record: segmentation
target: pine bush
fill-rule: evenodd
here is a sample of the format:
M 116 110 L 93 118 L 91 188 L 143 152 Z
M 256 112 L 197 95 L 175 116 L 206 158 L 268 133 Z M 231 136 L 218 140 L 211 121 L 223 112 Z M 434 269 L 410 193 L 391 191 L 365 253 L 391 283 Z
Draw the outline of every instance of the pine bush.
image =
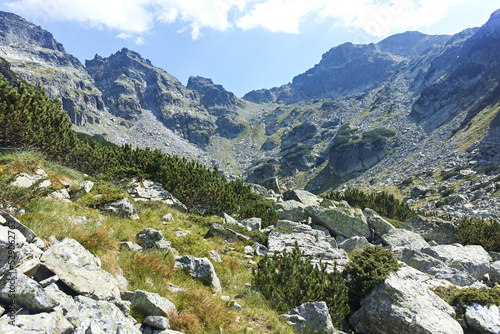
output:
M 284 251 L 280 254 L 276 254 L 272 257 L 265 256 L 258 264 L 257 268 L 253 270 L 253 286 L 261 292 L 263 296 L 271 302 L 274 308 L 281 312 L 285 312 L 306 302 L 324 301 L 329 308 L 333 323 L 336 328 L 340 327 L 342 321 L 349 312 L 347 288 L 341 274 L 335 268 L 333 272 L 327 273 L 325 264 L 321 264 L 319 268 L 313 265 L 309 260 L 305 259 L 297 244 L 291 252 Z
M 392 250 L 386 249 L 380 246 L 365 247 L 362 251 L 353 252 L 350 257 L 350 261 L 345 268 L 343 273 L 349 293 L 349 304 L 352 311 L 359 309 L 361 299 L 369 293 L 374 288 L 385 280 L 390 272 L 396 271 L 401 267 L 394 255 Z
M 493 220 L 484 220 L 476 218 L 462 218 L 457 225 L 457 237 L 460 244 L 467 245 L 471 244 L 474 245 L 480 245 L 488 251 L 500 251 L 500 222 Z

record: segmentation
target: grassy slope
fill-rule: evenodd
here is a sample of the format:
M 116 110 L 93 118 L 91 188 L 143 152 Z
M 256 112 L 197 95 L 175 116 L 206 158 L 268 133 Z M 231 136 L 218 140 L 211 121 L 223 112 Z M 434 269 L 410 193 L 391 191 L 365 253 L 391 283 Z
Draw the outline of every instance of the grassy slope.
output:
M 4 165 L 3 171 L 0 175 L 1 201 L 4 205 L 14 205 L 26 209 L 26 214 L 20 217 L 21 222 L 30 228 L 47 243 L 51 234 L 60 239 L 67 237 L 76 239 L 89 250 L 101 259 L 103 268 L 116 276 L 124 275 L 129 282 L 129 290 L 142 289 L 157 293 L 170 299 L 175 304 L 180 312 L 171 319 L 174 328 L 187 333 L 245 333 L 247 327 L 253 327 L 255 333 L 293 333 L 289 327 L 278 320 L 278 315 L 258 293 L 244 285 L 251 282 L 251 273 L 248 259 L 244 258 L 243 243 L 227 244 L 220 238 L 203 239 L 212 223 L 223 221 L 218 217 L 203 217 L 185 214 L 174 210 L 162 203 L 135 203 L 140 212 L 140 219 L 135 221 L 100 212 L 76 202 L 67 203 L 43 197 L 49 192 L 62 187 L 61 180 L 71 183 L 85 179 L 83 174 L 48 161 L 38 154 L 27 152 L 0 152 L 0 165 Z M 119 250 L 119 241 L 134 240 L 134 235 L 148 226 L 162 231 L 166 239 L 171 242 L 180 255 L 193 255 L 199 257 L 209 257 L 209 250 L 216 250 L 221 256 L 223 263 L 213 263 L 221 282 L 223 294 L 228 295 L 244 307 L 241 314 L 234 312 L 229 305 L 213 295 L 211 289 L 192 279 L 185 274 L 173 268 L 175 260 L 173 255 L 160 252 L 139 253 Z M 13 187 L 9 184 L 18 172 L 33 172 L 38 168 L 42 168 L 48 175 L 54 186 L 47 190 L 38 191 Z M 186 291 L 172 294 L 167 288 L 168 282 L 183 287 Z M 175 220 L 164 225 L 160 217 L 170 212 Z M 179 229 L 187 230 L 192 233 L 179 238 L 174 232 Z M 77 224 L 74 217 L 86 217 L 86 223 Z M 143 315 L 133 314 L 140 321 Z

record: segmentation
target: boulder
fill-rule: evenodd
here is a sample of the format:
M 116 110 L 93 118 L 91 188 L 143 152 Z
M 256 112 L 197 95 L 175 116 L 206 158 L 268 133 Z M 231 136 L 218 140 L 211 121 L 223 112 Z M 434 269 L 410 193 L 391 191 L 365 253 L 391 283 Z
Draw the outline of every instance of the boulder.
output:
M 220 256 L 217 251 L 213 250 L 210 250 L 209 253 L 210 256 L 213 261 L 216 262 L 220 263 L 222 262 L 222 258 L 221 260 Z
M 491 257 L 489 255 L 482 246 L 476 245 L 469 245 L 465 246 L 458 244 L 451 245 L 440 245 L 421 250 L 425 253 L 442 261 L 449 266 L 461 270 L 465 270 L 473 277 L 477 280 L 482 280 L 483 276 L 489 272 L 490 268 Z
M 112 275 L 102 269 L 99 258 L 88 251 L 79 243 L 73 239 L 66 238 L 62 241 L 48 248 L 41 257 L 40 260 L 44 267 L 57 275 L 62 282 L 78 294 L 84 295 L 99 299 L 111 301 L 120 301 L 119 283 Z
M 489 273 L 490 280 L 494 283 L 499 283 L 500 285 L 500 261 L 496 261 L 492 263 L 491 262 Z
M 388 278 L 361 301 L 361 308 L 353 314 L 349 320 L 357 332 L 364 333 L 397 334 L 401 333 L 412 334 L 437 334 L 452 334 L 463 333 L 462 326 L 454 319 L 455 313 L 453 308 L 441 299 L 420 282 L 413 268 L 405 266 L 394 273 L 389 274 Z
M 123 292 L 122 295 L 123 300 L 131 302 L 131 306 L 140 312 L 147 315 L 154 316 L 168 316 L 168 314 L 172 312 L 176 312 L 176 308 L 174 304 L 164 297 L 162 297 L 158 294 L 145 291 L 141 290 L 136 290 L 133 292 Z
M 407 230 L 401 229 L 393 229 L 387 233 L 382 236 L 382 241 L 385 246 L 388 246 L 393 249 L 402 248 L 407 248 L 417 250 L 423 249 L 431 246 L 425 241 L 423 237 L 416 233 Z
M 251 240 L 250 238 L 244 235 L 233 230 L 223 226 L 219 224 L 213 224 L 205 236 L 205 238 L 212 237 L 219 237 L 226 241 L 226 242 L 243 241 L 247 241 Z
M 305 303 L 294 309 L 286 314 L 280 315 L 280 319 L 286 319 L 288 323 L 293 327 L 294 332 L 304 334 L 334 334 L 335 330 L 332 321 L 328 308 L 325 302 L 308 302 L 310 303 Z
M 127 197 L 120 200 L 110 203 L 105 204 L 104 209 L 104 210 L 108 212 L 113 213 L 121 217 L 126 218 L 134 219 L 135 220 L 139 218 L 135 208 Z
M 369 208 L 365 208 L 363 211 L 366 217 L 368 224 L 373 231 L 375 236 L 378 237 L 382 237 L 382 236 L 395 228 L 393 225 L 381 217 L 378 213 L 373 210 Z
M 74 327 L 71 323 L 68 322 L 61 311 L 57 312 L 30 314 L 17 314 L 13 326 L 9 324 L 10 317 L 4 317 L 0 318 L 0 328 L 2 333 L 15 334 L 19 333 L 22 334 L 55 333 L 60 334 L 68 334 L 73 333 Z
M 305 212 L 306 207 L 303 203 L 293 200 L 287 200 L 289 201 L 279 202 L 273 205 L 274 208 L 277 212 L 279 219 L 286 220 L 295 221 L 295 222 L 307 220 L 308 216 Z
M 150 326 L 155 329 L 161 329 L 159 330 L 170 329 L 170 324 L 168 318 L 161 316 L 147 316 L 144 321 L 143 323 L 146 325 Z
M 187 207 L 169 192 L 163 188 L 161 184 L 150 180 L 143 180 L 142 182 L 134 181 L 130 183 L 127 192 L 133 197 L 135 201 L 145 200 L 146 201 L 161 201 L 171 206 L 175 209 L 182 212 L 187 212 Z
M 332 234 L 336 236 L 339 235 L 346 238 L 350 238 L 354 236 L 363 236 L 371 241 L 372 233 L 363 212 L 359 209 L 355 209 L 347 206 L 329 207 L 328 208 L 317 206 L 311 206 L 306 208 L 306 212 L 310 215 L 315 222 L 329 229 Z
M 60 304 L 46 293 L 39 283 L 28 277 L 19 270 L 15 269 L 8 272 L 0 281 L 0 300 L 7 304 L 13 299 L 16 304 L 33 313 L 48 311 L 53 309 Z M 15 295 L 14 299 L 11 297 L 13 292 Z
M 457 242 L 456 230 L 456 226 L 452 223 L 436 217 L 425 217 L 418 215 L 406 220 L 401 228 L 420 234 L 427 242 L 434 241 L 439 244 L 452 244 Z
M 262 219 L 260 218 L 249 218 L 241 220 L 238 223 L 248 229 L 250 231 L 258 231 L 261 229 Z
M 219 294 L 222 292 L 220 283 L 219 279 L 216 274 L 213 265 L 208 258 L 197 258 L 191 255 L 187 255 L 176 259 L 174 267 L 179 268 L 184 271 L 190 274 L 193 278 L 198 279 L 204 283 L 213 286 Z
M 96 300 L 83 296 L 76 296 L 74 299 L 75 303 L 75 307 L 66 314 L 66 317 L 75 328 L 73 333 L 78 334 L 97 333 L 101 333 L 122 334 L 120 333 L 140 334 L 139 329 L 135 327 L 134 320 L 124 315 L 122 311 L 118 307 L 111 303 L 103 300 Z
M 40 258 L 42 251 L 32 244 L 26 242 L 25 236 L 17 229 L 10 229 L 9 227 L 0 225 L 0 276 L 4 274 L 14 267 L 18 266 L 24 262 L 32 259 L 36 259 Z M 12 257 L 16 259 L 15 263 L 12 263 Z
M 137 233 L 136 238 L 138 243 L 142 248 L 144 250 L 151 250 L 155 249 L 158 250 L 163 250 L 168 252 L 173 250 L 171 243 L 164 238 L 162 233 L 155 229 L 151 228 L 147 228 Z
M 299 202 L 303 204 L 307 207 L 308 206 L 318 206 L 322 202 L 321 198 L 305 190 L 292 189 L 294 190 L 289 190 L 283 193 L 283 200 L 286 201 L 293 200 Z
M 25 238 L 26 242 L 30 243 L 36 238 L 36 234 L 30 229 L 21 223 L 20 222 L 19 220 L 8 213 L 1 210 L 0 211 L 0 216 L 3 218 L 0 224 L 9 228 L 18 230 Z
M 51 198 L 64 201 L 69 201 L 71 197 L 67 190 L 64 188 L 53 192 L 48 195 L 49 198 Z
M 21 173 L 17 175 L 16 175 L 15 179 L 9 185 L 14 186 L 22 188 L 29 188 L 46 177 L 46 174 L 33 174 Z
M 339 248 L 340 248 L 346 251 L 347 253 L 358 250 L 363 250 L 365 247 L 371 245 L 365 237 L 355 236 L 353 237 L 348 239 L 338 244 Z
M 476 303 L 467 306 L 465 314 L 465 318 L 468 326 L 471 327 L 479 333 L 490 334 L 496 334 L 500 333 L 500 312 L 498 306 L 494 305 L 489 306 L 485 306 Z
M 296 244 L 303 253 L 305 258 L 307 258 L 314 264 L 318 264 L 320 262 L 328 264 L 327 270 L 332 272 L 335 264 L 337 264 L 340 271 L 349 261 L 349 259 L 346 252 L 341 249 L 334 248 L 326 239 L 323 232 L 311 229 L 308 233 L 282 233 L 273 231 L 269 234 L 268 243 L 268 251 L 272 254 L 277 254 L 286 249 L 288 253 L 291 252 Z
M 80 190 L 85 194 L 88 193 L 90 193 L 94 185 L 95 184 L 91 181 L 88 180 L 81 182 L 79 189 Z
M 461 270 L 447 265 L 442 261 L 420 251 L 407 248 L 395 253 L 399 260 L 414 268 L 435 278 L 444 280 L 463 287 L 472 285 L 473 283 L 478 282 L 465 270 Z

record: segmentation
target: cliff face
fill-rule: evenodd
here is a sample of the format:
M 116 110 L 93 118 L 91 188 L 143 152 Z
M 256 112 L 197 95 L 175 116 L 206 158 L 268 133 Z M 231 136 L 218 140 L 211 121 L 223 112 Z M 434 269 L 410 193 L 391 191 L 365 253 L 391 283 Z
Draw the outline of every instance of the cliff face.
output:
M 104 104 L 99 90 L 95 87 L 92 79 L 88 74 L 82 64 L 73 56 L 65 52 L 63 46 L 55 40 L 50 33 L 14 14 L 4 12 L 0 12 L 0 56 L 10 63 L 13 71 L 25 80 L 37 86 L 43 87 L 51 98 L 60 98 L 73 123 L 77 125 L 83 125 L 87 123 L 99 122 L 104 110 Z

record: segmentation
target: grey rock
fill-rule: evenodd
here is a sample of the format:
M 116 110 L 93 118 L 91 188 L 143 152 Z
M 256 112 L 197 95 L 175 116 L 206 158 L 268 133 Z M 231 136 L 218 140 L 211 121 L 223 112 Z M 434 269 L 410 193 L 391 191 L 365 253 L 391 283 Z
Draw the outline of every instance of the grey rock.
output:
M 346 238 L 349 238 L 355 236 L 363 236 L 369 240 L 371 240 L 372 234 L 366 218 L 361 210 L 348 207 L 340 206 L 336 208 L 331 207 L 327 208 L 316 206 L 311 207 L 307 207 L 306 211 L 313 219 L 317 223 L 329 229 L 335 236 L 340 235 Z
M 158 331 L 154 331 L 154 333 L 152 334 L 185 334 L 179 331 L 172 330 L 166 329 L 167 330 Z
M 105 204 L 104 209 L 105 211 L 113 213 L 125 218 L 137 219 L 137 211 L 128 198 L 124 198 L 120 200 L 110 203 Z
M 230 301 L 230 297 L 228 296 L 223 295 L 223 296 L 220 297 L 220 301 L 221 300 L 225 302 L 229 302 Z
M 70 195 L 66 189 L 64 188 L 53 192 L 48 195 L 49 198 L 51 198 L 59 200 L 70 200 Z
M 90 193 L 94 185 L 94 183 L 93 182 L 89 180 L 84 180 L 86 181 L 81 182 L 79 189 L 80 190 L 81 190 L 85 193 Z
M 407 248 L 395 253 L 399 260 L 414 268 L 435 278 L 444 280 L 463 287 L 469 286 L 477 282 L 475 278 L 470 275 L 463 267 L 458 268 L 453 266 L 449 266 L 442 261 L 420 251 Z
M 137 233 L 136 238 L 139 245 L 145 250 L 159 249 L 160 250 L 170 251 L 173 250 L 171 243 L 164 238 L 162 233 L 155 229 L 151 228 L 147 228 Z
M 137 251 L 141 251 L 143 248 L 141 246 L 134 242 L 130 241 L 125 241 L 127 242 L 121 242 L 119 243 L 120 247 L 120 249 L 124 250 Z
M 42 312 L 54 309 L 59 303 L 46 293 L 42 287 L 35 281 L 25 275 L 17 269 L 15 269 L 8 272 L 0 281 L 0 300 L 8 304 L 12 298 L 9 297 L 14 290 L 16 304 L 23 307 L 32 312 Z
M 136 201 L 140 200 L 153 201 L 160 201 L 169 205 L 175 209 L 182 212 L 187 212 L 187 207 L 169 192 L 163 188 L 160 183 L 147 180 L 143 180 L 142 182 L 134 181 L 129 184 L 128 192 Z
M 240 219 L 239 224 L 240 224 L 247 228 L 250 231 L 258 231 L 261 229 L 262 219 L 260 218 L 249 218 L 241 220 Z
M 494 283 L 499 283 L 500 285 L 500 260 L 492 263 L 491 263 L 489 272 L 489 276 L 490 280 Z
M 167 286 L 167 288 L 169 291 L 174 293 L 181 292 L 185 291 L 185 289 L 181 287 L 175 285 L 171 283 L 168 283 Z
M 233 301 L 232 304 L 233 309 L 237 312 L 242 312 L 242 306 L 235 301 Z
M 77 296 L 74 298 L 75 304 L 75 308 L 70 311 L 66 316 L 70 323 L 75 327 L 74 334 L 101 333 L 110 333 L 114 334 L 127 333 L 135 333 L 139 334 L 140 332 L 135 326 L 133 321 L 122 312 L 118 307 L 111 303 L 103 300 L 96 300 L 83 296 Z
M 411 198 L 422 198 L 426 196 L 430 191 L 431 189 L 427 187 L 419 185 L 417 186 L 415 186 L 411 191 Z
M 440 244 L 452 244 L 457 242 L 456 227 L 453 223 L 444 220 L 436 217 L 424 217 L 419 215 L 407 219 L 401 228 L 409 230 L 419 234 L 427 241 L 434 241 Z
M 45 248 L 45 244 L 43 240 L 37 237 L 35 238 L 34 238 L 32 242 L 34 246 L 35 246 L 41 250 L 43 250 Z
M 293 328 L 294 332 L 298 333 L 311 334 L 315 333 L 320 334 L 334 334 L 335 330 L 332 321 L 329 310 L 325 302 L 308 302 L 310 303 L 305 303 L 294 309 L 288 313 L 280 316 L 281 319 L 286 319 Z
M 321 231 L 317 229 L 313 229 L 312 226 L 305 224 L 293 221 L 287 220 L 278 220 L 273 228 L 278 229 L 283 229 L 296 233 L 305 233 L 317 235 L 321 235 L 326 236 L 323 231 Z
M 440 245 L 421 250 L 425 253 L 442 261 L 449 266 L 461 270 L 465 269 L 471 276 L 480 281 L 489 271 L 490 267 L 491 258 L 487 252 L 485 251 L 483 247 L 476 245 L 471 245 L 463 246 L 459 244 L 455 244 L 451 245 Z
M 223 213 L 224 222 L 227 224 L 238 225 L 238 221 L 229 215 L 225 213 Z
M 57 282 L 59 279 L 60 278 L 56 275 L 54 275 L 50 277 L 43 280 L 39 282 L 40 286 L 44 287 L 44 288 L 52 284 Z
M 210 228 L 205 237 L 205 238 L 212 237 L 219 237 L 226 241 L 226 242 L 245 241 L 251 240 L 250 238 L 242 234 L 221 225 L 217 224 L 213 224 Z
M 161 329 L 159 330 L 170 329 L 170 324 L 169 319 L 163 316 L 147 316 L 144 321 L 143 323 L 146 325 L 150 326 L 155 329 Z
M 480 333 L 489 334 L 496 334 L 500 333 L 500 312 L 498 306 L 494 305 L 489 306 L 485 306 L 476 303 L 467 306 L 465 314 L 465 318 L 467 322 L 467 325 L 471 327 Z
M 391 273 L 387 279 L 364 298 L 361 302 L 361 307 L 349 320 L 357 332 L 366 333 L 407 333 L 452 334 L 463 333 L 462 326 L 454 319 L 455 313 L 453 308 L 441 299 L 420 282 L 414 270 L 405 266 L 395 273 Z
M 221 260 L 220 256 L 217 251 L 213 250 L 212 249 L 209 253 L 212 260 L 215 262 L 221 263 L 222 262 L 222 258 Z
M 26 275 L 30 277 L 32 277 L 34 273 L 35 273 L 40 265 L 40 262 L 39 258 L 34 258 L 22 262 L 17 268 L 19 271 Z
M 330 231 L 325 227 L 321 225 L 316 224 L 312 224 L 311 227 L 314 229 L 324 232 L 327 237 L 332 235 L 331 234 Z
M 26 334 L 52 333 L 59 334 L 69 334 L 73 333 L 74 326 L 66 320 L 62 313 L 63 312 L 52 312 L 48 313 L 28 314 L 17 314 L 14 322 L 14 326 L 12 326 L 8 323 L 9 319 L 8 317 L 4 317 L 0 318 L 0 328 L 2 333 L 15 334 L 19 333 Z
M 307 220 L 307 215 L 305 211 L 306 206 L 300 202 L 293 200 L 287 200 L 289 201 L 279 202 L 273 205 L 274 208 L 277 212 L 278 218 L 284 220 L 288 220 L 297 222 Z
M 76 292 L 80 294 L 114 302 L 120 300 L 120 294 L 117 280 L 110 274 L 102 269 L 99 258 L 88 251 L 80 244 L 76 240 L 67 238 L 62 241 L 48 248 L 43 254 L 40 260 L 45 267 L 57 275 L 63 283 Z
M 370 227 L 374 232 L 375 236 L 380 237 L 392 230 L 396 228 L 390 223 L 381 217 L 378 213 L 373 210 L 369 208 L 365 208 L 363 211 L 367 219 L 367 221 Z
M 8 271 L 18 266 L 27 261 L 40 258 L 42 251 L 33 245 L 26 242 L 26 239 L 20 231 L 16 229 L 12 230 L 8 227 L 0 225 L 0 276 L 4 274 Z M 16 259 L 15 263 L 12 263 L 13 256 Z
M 155 316 L 168 316 L 168 314 L 172 312 L 176 312 L 176 308 L 174 304 L 167 299 L 168 298 L 162 297 L 156 293 L 151 293 L 146 291 L 140 290 L 136 290 L 133 292 L 123 292 L 121 295 L 123 300 L 130 301 L 132 306 L 133 307 L 144 314 Z
M 174 219 L 171 213 L 167 213 L 166 215 L 162 216 L 162 218 L 161 219 L 165 221 L 173 221 Z
M 339 248 L 340 248 L 346 251 L 347 253 L 358 250 L 362 250 L 371 244 L 368 241 L 365 237 L 355 236 L 346 240 L 339 244 L 338 243 Z
M 206 284 L 213 286 L 220 295 L 221 291 L 222 293 L 219 279 L 216 274 L 213 265 L 208 258 L 197 258 L 191 255 L 187 255 L 177 259 L 174 266 L 175 268 L 179 268 L 186 272 L 190 274 L 193 278 L 198 279 Z
M 35 184 L 36 183 L 42 180 L 46 176 L 40 175 L 34 175 L 25 173 L 21 173 L 17 175 L 16 175 L 15 179 L 9 185 L 14 186 L 22 188 L 29 188 Z
M 297 201 L 303 204 L 307 207 L 308 206 L 315 206 L 319 205 L 322 201 L 323 200 L 319 197 L 305 190 L 293 189 L 287 191 L 283 193 L 283 200 L 285 201 L 292 200 Z
M 417 250 L 430 247 L 430 245 L 425 241 L 423 237 L 416 233 L 407 230 L 401 229 L 395 229 L 390 231 L 382 236 L 382 241 L 384 245 L 388 246 L 393 249 L 402 247 Z
M 27 243 L 31 243 L 36 238 L 36 234 L 30 229 L 21 223 L 19 220 L 8 213 L 1 210 L 0 211 L 0 215 L 3 219 L 1 223 L 1 225 L 18 230 L 25 238 Z
M 492 260 L 496 262 L 496 261 L 500 261 L 500 253 L 498 252 L 490 251 L 489 254 L 491 256 Z

